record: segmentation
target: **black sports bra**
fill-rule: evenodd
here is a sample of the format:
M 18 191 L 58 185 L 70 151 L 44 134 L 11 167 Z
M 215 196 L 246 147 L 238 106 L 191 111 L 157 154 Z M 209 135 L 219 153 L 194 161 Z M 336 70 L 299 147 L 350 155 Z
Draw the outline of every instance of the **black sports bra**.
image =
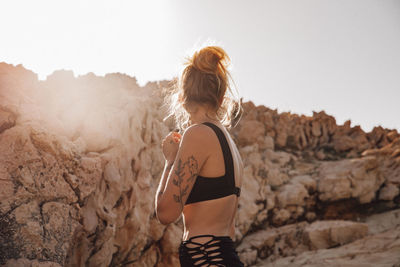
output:
M 205 177 L 198 175 L 190 193 L 186 202 L 185 205 L 192 203 L 208 200 L 220 198 L 233 194 L 236 194 L 239 198 L 240 194 L 240 188 L 235 186 L 234 168 L 232 154 L 225 136 L 222 130 L 217 126 L 209 122 L 204 122 L 202 123 L 212 128 L 216 134 L 219 140 L 220 145 L 223 153 L 225 168 L 225 175 L 217 177 Z

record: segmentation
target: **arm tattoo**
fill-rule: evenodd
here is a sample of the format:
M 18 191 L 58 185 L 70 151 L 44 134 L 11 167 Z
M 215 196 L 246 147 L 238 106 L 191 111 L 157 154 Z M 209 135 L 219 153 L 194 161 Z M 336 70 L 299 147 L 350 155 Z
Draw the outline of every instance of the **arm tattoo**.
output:
M 187 162 L 189 171 L 190 173 L 190 177 L 188 179 L 189 182 L 191 182 L 197 177 L 198 173 L 198 163 L 194 156 L 190 156 L 192 157 L 189 157 Z
M 175 186 L 179 187 L 179 195 L 174 194 L 173 196 L 175 201 L 176 202 L 181 204 L 181 206 L 182 210 L 184 206 L 183 201 L 183 197 L 187 195 L 188 193 L 189 183 L 192 182 L 197 177 L 198 173 L 198 163 L 194 156 L 190 156 L 187 160 L 188 161 L 182 162 L 181 158 L 177 162 L 177 167 L 175 171 L 175 176 L 172 181 Z M 187 169 L 189 176 L 188 178 L 185 186 L 183 186 L 184 179 L 185 173 L 185 169 Z

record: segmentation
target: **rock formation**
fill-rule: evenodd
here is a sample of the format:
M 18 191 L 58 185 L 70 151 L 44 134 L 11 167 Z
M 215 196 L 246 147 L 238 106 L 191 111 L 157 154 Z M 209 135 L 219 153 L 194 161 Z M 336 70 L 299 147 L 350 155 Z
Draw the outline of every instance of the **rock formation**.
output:
M 154 195 L 163 167 L 160 141 L 174 127 L 169 119 L 164 122 L 165 108 L 162 104 L 163 88 L 168 85 L 168 81 L 148 83 L 145 87 L 138 86 L 135 78 L 116 73 L 100 77 L 92 74 L 76 77 L 70 71 L 56 71 L 44 81 L 39 81 L 36 74 L 21 67 L 0 62 L 0 266 L 179 266 L 177 250 L 182 234 L 182 220 L 166 227 L 157 222 L 154 212 Z M 243 185 L 237 216 L 236 244 L 239 255 L 246 266 L 394 266 L 400 262 L 400 133 L 378 126 L 366 134 L 359 126 L 351 127 L 350 120 L 338 126 L 334 118 L 321 111 L 309 117 L 274 110 L 245 102 L 243 117 L 231 133 L 237 143 L 245 165 Z

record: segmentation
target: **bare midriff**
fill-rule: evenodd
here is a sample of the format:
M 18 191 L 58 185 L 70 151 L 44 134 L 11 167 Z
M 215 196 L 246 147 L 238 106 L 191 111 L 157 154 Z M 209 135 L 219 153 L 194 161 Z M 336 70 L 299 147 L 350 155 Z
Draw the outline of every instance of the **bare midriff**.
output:
M 222 198 L 210 200 L 189 204 L 184 207 L 183 214 L 184 231 L 182 240 L 184 241 L 193 236 L 210 234 L 217 236 L 229 236 L 233 241 L 235 234 L 235 220 L 234 220 L 237 207 L 237 199 L 236 195 L 230 195 Z

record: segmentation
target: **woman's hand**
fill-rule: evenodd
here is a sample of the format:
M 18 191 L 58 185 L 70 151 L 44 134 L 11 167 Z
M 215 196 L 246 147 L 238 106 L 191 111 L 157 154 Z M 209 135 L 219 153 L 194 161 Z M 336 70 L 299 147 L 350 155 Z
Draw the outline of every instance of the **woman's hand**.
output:
M 168 163 L 172 164 L 174 162 L 179 146 L 181 139 L 182 135 L 177 132 L 170 132 L 163 140 L 162 142 L 162 146 L 164 157 Z

